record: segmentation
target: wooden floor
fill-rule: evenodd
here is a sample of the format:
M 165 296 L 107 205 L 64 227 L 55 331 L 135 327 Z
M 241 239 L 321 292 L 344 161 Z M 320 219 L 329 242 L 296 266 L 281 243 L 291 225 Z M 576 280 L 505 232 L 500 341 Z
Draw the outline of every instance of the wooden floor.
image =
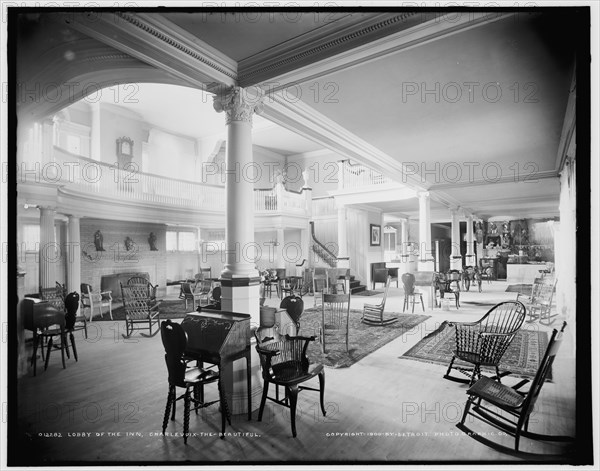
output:
M 466 385 L 442 379 L 446 367 L 398 358 L 444 320 L 477 320 L 486 309 L 468 302 L 488 300 L 495 302 L 516 298 L 516 293 L 505 293 L 506 283 L 485 284 L 483 293 L 462 293 L 462 309 L 427 311 L 431 318 L 347 369 L 326 369 L 326 393 L 327 417 L 322 417 L 318 405 L 318 394 L 305 391 L 300 394 L 297 421 L 298 437 L 292 439 L 288 411 L 274 403 L 269 405 L 262 422 L 257 421 L 257 410 L 250 421 L 243 415 L 235 415 L 224 440 L 218 437 L 220 418 L 217 408 L 206 409 L 201 415 L 191 417 L 190 430 L 198 435 L 190 438 L 185 446 L 182 437 L 182 407 L 178 406 L 176 421 L 170 423 L 165 438 L 160 434 L 167 393 L 167 378 L 160 335 L 147 339 L 136 334 L 130 341 L 121 337 L 123 322 L 94 321 L 88 340 L 78 337 L 79 361 L 67 360 L 67 369 L 62 369 L 58 352 L 53 353 L 47 372 L 39 367 L 37 378 L 30 374 L 18 381 L 18 435 L 32 452 L 22 456 L 25 464 L 46 464 L 86 462 L 90 464 L 113 463 L 134 464 L 187 462 L 193 463 L 324 462 L 350 463 L 362 462 L 409 463 L 477 461 L 490 462 L 523 462 L 522 458 L 499 453 L 479 443 L 456 428 L 466 400 Z M 543 433 L 575 435 L 574 325 L 554 365 L 554 382 L 545 384 L 529 428 Z M 563 445 L 525 440 L 521 441 L 523 450 L 543 457 L 547 454 L 567 454 Z M 391 288 L 386 311 L 402 312 L 401 289 Z M 381 298 L 354 296 L 352 300 L 353 309 Z M 493 433 L 480 422 L 470 421 L 470 427 L 479 431 Z M 489 437 L 511 446 L 513 439 L 496 435 Z M 9 402 L 9 419 L 16 408 Z M 309 296 L 304 299 L 310 306 L 313 299 Z M 278 301 L 274 298 L 267 302 L 275 306 Z

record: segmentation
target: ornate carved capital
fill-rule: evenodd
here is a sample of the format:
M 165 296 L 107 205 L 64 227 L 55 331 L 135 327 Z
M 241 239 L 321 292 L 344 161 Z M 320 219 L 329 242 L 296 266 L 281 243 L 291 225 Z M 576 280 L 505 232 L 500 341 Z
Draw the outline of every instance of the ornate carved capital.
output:
M 226 124 L 230 124 L 233 121 L 243 121 L 252 124 L 252 117 L 254 113 L 260 114 L 263 109 L 263 96 L 262 91 L 254 87 L 248 88 L 243 88 L 235 86 L 229 89 L 224 93 L 213 96 L 213 103 L 214 109 L 218 112 L 226 111 Z

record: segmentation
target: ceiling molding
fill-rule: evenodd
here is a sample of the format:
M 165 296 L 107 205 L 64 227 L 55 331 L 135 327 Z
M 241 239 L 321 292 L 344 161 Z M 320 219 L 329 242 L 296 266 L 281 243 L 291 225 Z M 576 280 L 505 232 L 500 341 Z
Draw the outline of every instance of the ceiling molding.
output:
M 244 87 L 258 83 L 318 61 L 321 61 L 366 43 L 396 32 L 399 28 L 406 29 L 422 21 L 423 15 L 413 12 L 407 11 L 395 14 L 388 13 L 380 14 L 361 13 L 369 16 L 357 22 L 351 14 L 344 18 L 330 23 L 307 33 L 261 52 L 239 62 L 239 71 L 238 78 L 240 86 Z
M 95 16 L 93 21 L 89 21 L 83 11 L 68 16 L 73 19 L 69 25 L 74 29 L 159 69 L 164 70 L 202 89 L 206 89 L 207 84 L 218 83 L 228 87 L 236 84 L 237 66 L 231 59 L 186 32 L 159 14 L 154 13 L 108 12 Z
M 295 85 L 329 75 L 333 73 L 370 62 L 398 52 L 411 49 L 437 40 L 509 17 L 511 13 L 499 13 L 494 15 L 484 12 L 472 12 L 467 15 L 463 15 L 457 20 L 444 20 L 444 16 L 423 13 L 419 15 L 420 20 L 412 18 L 402 30 L 394 32 L 348 50 L 339 53 L 335 56 L 320 60 L 315 60 L 311 63 L 282 74 L 270 77 L 266 83 L 258 84 L 268 93 L 273 93 Z
M 514 176 L 504 176 L 497 179 L 477 179 L 448 183 L 433 184 L 429 187 L 429 191 L 436 191 L 450 189 L 467 188 L 477 186 L 504 183 L 514 183 L 518 182 L 529 183 L 536 183 L 539 179 L 558 178 L 557 170 L 548 170 L 546 171 L 541 171 L 537 172 L 533 175 L 525 174 L 521 175 L 519 179 Z

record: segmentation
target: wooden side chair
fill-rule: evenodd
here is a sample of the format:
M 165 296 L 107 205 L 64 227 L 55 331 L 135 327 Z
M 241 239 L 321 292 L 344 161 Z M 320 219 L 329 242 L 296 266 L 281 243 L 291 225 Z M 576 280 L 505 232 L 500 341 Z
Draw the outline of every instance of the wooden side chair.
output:
M 450 324 L 455 327 L 455 349 L 451 360 L 444 378 L 464 383 L 473 384 L 481 375 L 481 367 L 494 367 L 496 374 L 493 378 L 499 380 L 510 372 L 500 373 L 498 366 L 505 352 L 524 322 L 526 314 L 526 307 L 519 301 L 509 301 L 500 303 L 491 308 L 482 318 L 475 322 L 455 322 Z M 465 374 L 469 379 L 458 378 L 450 374 L 453 369 Z M 472 367 L 465 367 L 454 364 L 457 359 L 472 364 Z
M 66 286 L 56 282 L 55 287 L 47 288 L 40 288 L 40 299 L 46 301 L 58 310 L 66 315 L 67 313 L 67 307 L 65 303 L 66 299 L 68 296 Z M 79 330 L 83 330 L 85 338 L 88 339 L 87 328 L 87 320 L 82 311 L 78 314 L 71 301 L 69 307 L 70 313 L 74 314 L 74 322 L 69 324 L 70 337 L 74 343 L 74 339 L 72 333 Z M 68 352 L 68 344 L 67 346 L 67 354 Z
M 310 341 L 314 341 L 316 337 L 286 336 L 265 337 L 262 335 L 263 331 L 259 328 L 255 333 L 257 341 L 256 349 L 260 358 L 263 381 L 263 391 L 259 410 L 258 421 L 261 421 L 267 399 L 290 409 L 292 436 L 297 437 L 296 424 L 296 410 L 298 393 L 303 390 L 319 391 L 320 395 L 320 403 L 322 414 L 327 415 L 324 404 L 325 372 L 323 365 L 319 364 L 311 364 L 306 354 L 307 348 Z M 319 388 L 309 387 L 302 384 L 318 376 L 319 382 Z M 270 385 L 276 385 L 276 397 L 269 396 Z M 278 389 L 280 385 L 285 388 L 284 398 L 280 400 Z
M 314 299 L 314 307 L 317 307 L 318 304 L 322 303 L 323 293 L 329 292 L 329 278 L 327 273 L 316 273 L 314 269 L 312 271 L 312 279 Z
M 350 294 L 332 294 L 324 293 L 323 297 L 321 313 L 322 313 L 319 333 L 319 337 L 322 353 L 327 353 L 326 343 L 327 333 L 337 332 L 341 332 L 345 339 L 345 349 L 348 353 L 349 345 L 349 330 Z
M 527 392 L 518 391 L 524 382 L 519 383 L 513 387 L 501 384 L 487 377 L 482 377 L 469 388 L 467 392 L 469 396 L 466 403 L 462 417 L 457 427 L 479 442 L 496 450 L 518 456 L 521 437 L 537 440 L 560 442 L 561 441 L 573 441 L 573 437 L 540 434 L 528 431 L 531 414 L 562 342 L 563 333 L 566 326 L 566 321 L 560 331 L 553 330 L 547 347 L 536 374 Z M 480 420 L 489 425 L 514 437 L 514 450 L 476 433 L 464 424 L 468 415 Z M 547 453 L 539 455 L 549 458 Z M 526 455 L 531 456 L 532 452 Z
M 403 283 L 404 295 L 403 311 L 404 313 L 409 304 L 412 304 L 412 311 L 414 314 L 414 306 L 417 302 L 417 296 L 421 304 L 424 312 L 425 310 L 424 303 L 422 293 L 415 288 L 415 278 L 414 274 L 410 273 L 404 273 L 401 278 Z
M 363 312 L 361 322 L 371 325 L 388 325 L 398 321 L 398 317 L 390 317 L 386 319 L 384 317 L 384 312 L 389 286 L 393 277 L 388 276 L 385 287 L 383 299 L 379 304 L 372 304 L 364 303 Z
M 446 274 L 437 272 L 433 274 L 433 280 L 432 280 L 434 291 L 436 298 L 436 305 L 441 305 L 443 300 L 447 294 L 453 296 L 457 310 L 460 308 L 460 290 L 456 289 L 456 287 L 452 287 L 450 282 Z M 437 295 L 438 291 L 440 298 L 438 303 L 437 299 Z
M 33 353 L 31 358 L 31 362 L 33 367 L 33 375 L 36 376 L 37 370 L 37 351 L 40 346 L 42 350 L 42 358 L 44 358 L 43 350 L 47 341 L 44 370 L 48 367 L 51 352 L 53 349 L 60 349 L 63 369 L 66 368 L 65 357 L 65 351 L 67 347 L 67 340 L 65 326 L 65 316 L 64 311 L 60 311 L 50 303 L 45 304 L 47 305 L 41 307 L 31 319 L 32 324 L 30 329 L 33 333 Z M 54 343 L 56 338 L 58 338 L 58 343 Z
M 187 335 L 181 325 L 170 320 L 162 321 L 160 328 L 162 341 L 165 351 L 165 361 L 167 366 L 169 390 L 163 419 L 162 434 L 165 434 L 168 424 L 169 416 L 174 421 L 176 409 L 176 402 L 182 399 L 184 400 L 184 420 L 183 433 L 185 445 L 189 434 L 189 423 L 191 404 L 197 415 L 199 409 L 219 403 L 221 411 L 221 438 L 224 438 L 226 419 L 230 422 L 227 412 L 228 408 L 227 401 L 222 387 L 218 370 L 187 366 L 189 362 L 185 355 L 187 344 Z M 219 399 L 205 403 L 203 395 L 203 385 L 218 382 Z M 177 387 L 185 390 L 181 396 L 177 397 Z

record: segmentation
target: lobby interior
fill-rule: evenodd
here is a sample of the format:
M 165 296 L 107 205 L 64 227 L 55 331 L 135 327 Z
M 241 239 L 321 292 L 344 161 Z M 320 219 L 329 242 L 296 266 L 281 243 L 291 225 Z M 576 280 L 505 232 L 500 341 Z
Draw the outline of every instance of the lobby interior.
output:
M 250 314 L 253 327 L 259 325 L 260 270 L 283 267 L 288 274 L 305 276 L 315 268 L 333 268 L 317 244 L 330 248 L 338 270 L 346 270 L 368 290 L 374 288 L 372 264 L 384 262 L 404 273 L 447 271 L 496 259 L 493 280 L 461 294 L 461 309 L 430 303 L 414 310 L 428 318 L 346 368 L 326 368 L 327 418 L 320 415 L 315 396 L 299 395 L 298 438 L 291 437 L 289 413 L 273 405 L 262 422 L 236 414 L 224 440 L 218 438 L 219 412 L 210 408 L 191 420 L 191 432 L 201 434 L 182 443 L 180 417 L 169 427 L 172 437 L 160 435 L 167 383 L 160 337 L 122 339 L 123 322 L 93 318 L 94 341 L 77 336 L 79 360 L 61 369 L 57 354 L 35 377 L 10 336 L 8 369 L 9 405 L 14 402 L 11 443 L 36 448 L 35 458 L 12 455 L 14 465 L 135 464 L 377 463 L 386 464 L 530 463 L 589 464 L 591 450 L 592 344 L 588 335 L 599 327 L 588 309 L 576 309 L 589 293 L 577 280 L 591 278 L 577 256 L 590 242 L 581 238 L 582 197 L 589 189 L 576 172 L 577 153 L 586 174 L 590 160 L 589 121 L 589 43 L 586 8 L 459 11 L 405 10 L 108 10 L 40 11 L 9 8 L 9 62 L 17 93 L 12 94 L 13 132 L 9 168 L 15 170 L 12 229 L 19 250 L 8 255 L 19 275 L 13 285 L 20 299 L 60 281 L 70 293 L 86 282 L 99 291 L 105 278 L 129 272 L 147 273 L 163 299 L 178 303 L 180 282 L 207 268 L 223 287 L 223 310 Z M 515 299 L 511 286 L 530 283 L 548 266 L 556 280 L 553 325 L 531 324 L 526 328 L 548 333 L 567 321 L 565 342 L 553 366 L 553 380 L 544 385 L 533 423 L 541 432 L 577 437 L 570 446 L 527 440 L 517 457 L 490 449 L 455 428 L 465 404 L 467 387 L 444 379 L 445 366 L 400 358 L 446 321 L 476 321 L 494 304 Z M 389 287 L 385 312 L 404 313 L 403 283 Z M 351 295 L 352 312 L 381 298 L 381 290 L 372 296 Z M 277 295 L 265 299 L 266 306 L 279 307 Z M 104 239 L 102 252 L 94 242 L 98 231 Z M 504 444 L 511 439 L 483 428 Z M 312 307 L 313 295 L 306 295 L 305 306 Z M 557 28 L 570 33 L 556 39 Z

